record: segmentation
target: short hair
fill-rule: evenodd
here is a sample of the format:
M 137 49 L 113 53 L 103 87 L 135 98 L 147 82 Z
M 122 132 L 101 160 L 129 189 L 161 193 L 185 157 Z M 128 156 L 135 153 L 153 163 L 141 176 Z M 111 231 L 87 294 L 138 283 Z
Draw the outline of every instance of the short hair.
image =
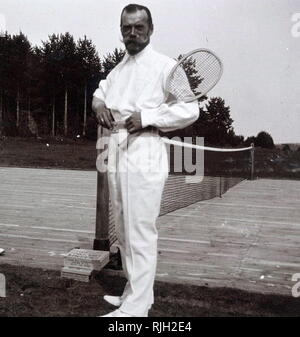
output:
M 130 4 L 126 6 L 125 6 L 122 11 L 121 14 L 121 20 L 120 25 L 122 25 L 122 16 L 124 12 L 131 13 L 135 13 L 136 11 L 143 10 L 147 13 L 148 21 L 148 22 L 150 29 L 153 29 L 153 25 L 152 16 L 150 10 L 145 6 L 140 5 L 136 4 Z

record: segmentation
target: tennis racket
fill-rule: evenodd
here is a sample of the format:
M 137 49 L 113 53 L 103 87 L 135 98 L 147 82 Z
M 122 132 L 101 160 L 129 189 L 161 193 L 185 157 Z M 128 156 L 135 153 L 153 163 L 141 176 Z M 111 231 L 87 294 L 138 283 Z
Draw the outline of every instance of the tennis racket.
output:
M 166 81 L 166 104 L 171 105 L 180 102 L 189 103 L 202 98 L 217 84 L 221 77 L 223 72 L 223 66 L 221 61 L 217 55 L 208 49 L 196 49 L 181 57 L 174 67 L 172 69 Z M 129 138 L 132 136 L 137 137 L 138 135 L 143 133 L 143 129 L 139 131 L 128 135 L 126 139 L 121 142 L 120 146 L 123 147 L 128 144 Z M 125 127 L 125 121 L 120 122 L 116 122 L 112 131 L 113 132 L 121 127 Z
M 166 90 L 170 96 L 176 98 L 167 104 L 171 105 L 178 102 L 183 102 L 187 103 L 198 100 L 206 95 L 218 82 L 222 76 L 223 68 L 221 60 L 211 51 L 207 49 L 196 49 L 182 57 L 180 59 L 171 71 L 167 79 Z

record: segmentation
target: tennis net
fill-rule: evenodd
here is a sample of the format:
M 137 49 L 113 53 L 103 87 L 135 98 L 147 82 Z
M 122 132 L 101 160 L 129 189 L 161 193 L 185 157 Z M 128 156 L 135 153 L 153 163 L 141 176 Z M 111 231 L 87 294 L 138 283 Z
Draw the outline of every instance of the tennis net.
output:
M 171 141 L 167 139 L 165 141 L 168 152 L 170 173 L 165 185 L 161 205 L 160 216 L 200 201 L 220 197 L 229 189 L 244 180 L 253 178 L 254 162 L 254 147 L 223 149 L 190 144 L 192 142 L 186 143 L 182 147 L 182 142 L 176 141 Z M 106 241 L 106 247 L 109 247 L 117 241 L 114 221 L 111 203 L 108 199 L 108 186 L 106 182 L 104 186 L 98 188 L 97 214 L 102 227 L 98 233 L 98 240 L 102 240 Z M 185 163 L 188 162 L 196 168 L 198 160 L 204 164 L 201 171 L 194 170 L 193 172 L 186 170 Z M 94 244 L 94 249 L 100 249 L 99 246 Z M 102 172 L 102 182 L 106 181 L 104 177 Z M 178 170 L 178 162 L 181 162 L 180 168 Z M 97 237 L 97 230 L 98 224 L 96 224 L 96 239 Z

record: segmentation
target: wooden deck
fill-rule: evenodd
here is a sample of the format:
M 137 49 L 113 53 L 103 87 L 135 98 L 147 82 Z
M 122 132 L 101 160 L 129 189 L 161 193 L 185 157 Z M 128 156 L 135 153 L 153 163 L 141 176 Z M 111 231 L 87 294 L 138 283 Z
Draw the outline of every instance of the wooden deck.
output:
M 295 282 L 291 280 L 293 274 L 300 272 L 300 181 L 262 179 L 254 181 L 244 181 L 227 192 L 223 197 L 197 203 L 160 217 L 158 222 L 159 234 L 159 254 L 157 279 L 172 282 L 188 283 L 216 287 L 231 287 L 264 293 L 273 293 L 291 295 L 291 289 Z M 58 270 L 62 267 L 64 255 L 73 247 L 90 248 L 94 237 L 96 194 L 96 172 L 87 171 L 17 168 L 0 168 L 0 247 L 6 250 L 5 255 L 0 256 L 0 263 L 4 263 Z

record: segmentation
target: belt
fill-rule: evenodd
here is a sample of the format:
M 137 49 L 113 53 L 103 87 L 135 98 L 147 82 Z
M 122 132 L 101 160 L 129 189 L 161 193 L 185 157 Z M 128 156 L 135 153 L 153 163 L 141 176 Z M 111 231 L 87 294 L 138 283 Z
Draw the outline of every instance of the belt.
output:
M 125 123 L 116 123 L 113 128 L 112 132 L 118 132 L 120 130 L 128 130 L 125 127 Z M 138 132 L 158 132 L 158 129 L 155 127 L 151 126 L 147 126 L 147 127 L 137 131 Z
M 158 132 L 158 129 L 157 128 L 152 126 L 148 126 L 148 127 L 141 129 L 141 131 L 156 132 Z

